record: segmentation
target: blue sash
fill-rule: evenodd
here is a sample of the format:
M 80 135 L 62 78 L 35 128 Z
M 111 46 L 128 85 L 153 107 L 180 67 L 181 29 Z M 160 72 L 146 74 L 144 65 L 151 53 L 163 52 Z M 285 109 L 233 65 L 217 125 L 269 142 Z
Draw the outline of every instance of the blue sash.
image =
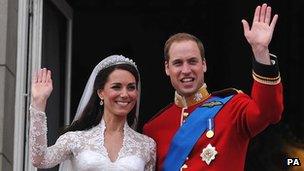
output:
M 205 102 L 200 106 L 195 109 L 189 116 L 187 119 L 179 129 L 173 138 L 170 145 L 169 151 L 164 162 L 163 169 L 165 171 L 179 171 L 193 147 L 197 141 L 208 127 L 208 119 L 214 117 L 227 101 L 233 97 L 233 95 L 224 98 L 216 97 L 212 97 Z

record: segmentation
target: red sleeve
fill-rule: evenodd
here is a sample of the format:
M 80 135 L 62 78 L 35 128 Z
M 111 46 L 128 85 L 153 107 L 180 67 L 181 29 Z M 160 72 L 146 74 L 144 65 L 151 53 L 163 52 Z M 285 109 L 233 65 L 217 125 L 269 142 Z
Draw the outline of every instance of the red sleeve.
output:
M 261 64 L 254 60 L 253 63 L 253 70 L 252 75 L 254 79 L 253 85 L 251 93 L 251 98 L 245 112 L 246 114 L 245 119 L 246 117 L 246 124 L 251 138 L 266 128 L 270 124 L 276 123 L 280 121 L 283 110 L 283 88 L 279 71 L 278 62 L 277 57 L 271 54 L 272 65 L 267 65 Z
M 280 121 L 283 110 L 283 97 L 282 84 L 280 83 L 276 85 L 268 85 L 260 83 L 256 81 L 255 80 L 253 86 L 252 90 L 251 95 L 252 100 L 251 100 L 246 108 L 246 121 L 249 133 L 251 138 L 266 128 L 269 124 L 273 124 L 278 122 L 279 121 Z

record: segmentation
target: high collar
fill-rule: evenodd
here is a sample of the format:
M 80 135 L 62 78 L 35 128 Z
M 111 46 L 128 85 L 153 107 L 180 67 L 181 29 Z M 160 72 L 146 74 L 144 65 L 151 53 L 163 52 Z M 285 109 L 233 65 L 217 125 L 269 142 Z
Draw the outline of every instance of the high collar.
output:
M 186 108 L 193 105 L 197 104 L 208 98 L 210 95 L 208 91 L 207 90 L 207 85 L 204 83 L 202 87 L 195 93 L 189 97 L 186 97 L 182 96 L 175 91 L 175 98 L 174 100 L 176 105 L 182 108 Z

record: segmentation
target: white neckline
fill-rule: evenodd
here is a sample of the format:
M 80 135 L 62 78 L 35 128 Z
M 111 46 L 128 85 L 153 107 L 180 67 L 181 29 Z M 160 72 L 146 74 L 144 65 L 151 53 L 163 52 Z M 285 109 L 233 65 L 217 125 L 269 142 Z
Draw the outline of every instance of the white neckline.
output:
M 125 149 L 126 138 L 128 137 L 127 135 L 129 127 L 127 123 L 127 122 L 126 120 L 123 128 L 123 140 L 122 145 L 117 155 L 117 158 L 113 161 L 110 159 L 108 151 L 104 144 L 105 140 L 104 134 L 106 127 L 104 119 L 102 118 L 100 123 L 101 131 L 101 145 L 104 151 L 105 151 L 106 157 L 112 164 L 117 162 L 121 157 L 122 154 Z

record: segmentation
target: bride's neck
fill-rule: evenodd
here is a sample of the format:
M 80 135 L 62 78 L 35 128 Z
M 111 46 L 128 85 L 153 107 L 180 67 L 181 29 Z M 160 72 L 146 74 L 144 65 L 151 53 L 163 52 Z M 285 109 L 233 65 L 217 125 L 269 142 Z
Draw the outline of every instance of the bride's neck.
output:
M 124 126 L 126 121 L 126 117 L 124 116 L 117 116 L 105 113 L 104 112 L 103 119 L 105 123 L 107 133 L 108 132 L 123 132 Z

